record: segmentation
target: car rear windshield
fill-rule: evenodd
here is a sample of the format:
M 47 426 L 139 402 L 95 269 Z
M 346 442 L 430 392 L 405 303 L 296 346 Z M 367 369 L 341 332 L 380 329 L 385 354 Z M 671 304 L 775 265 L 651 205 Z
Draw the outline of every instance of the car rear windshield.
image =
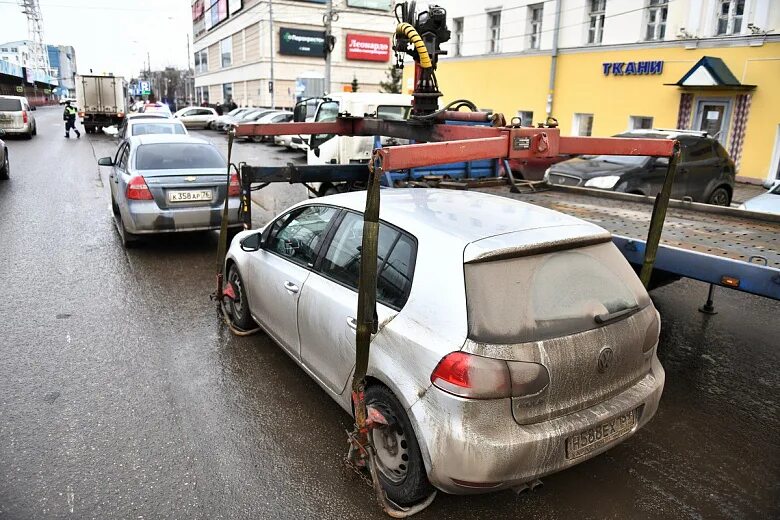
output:
M 160 143 L 140 145 L 136 153 L 136 169 L 140 170 L 171 169 L 191 169 L 224 168 L 226 163 L 215 147 L 206 144 L 186 143 Z
M 650 300 L 634 271 L 611 242 L 597 245 L 524 257 L 470 264 L 465 264 L 465 273 L 469 334 L 470 338 L 479 342 L 499 344 L 510 344 L 541 340 L 574 334 L 599 327 L 595 316 L 618 312 L 625 309 L 644 308 Z
M 132 125 L 132 135 L 135 136 L 153 134 L 175 134 L 182 135 L 186 134 L 183 126 L 179 124 L 165 123 L 141 123 Z
M 22 109 L 21 101 L 17 99 L 0 98 L 0 111 L 21 111 Z

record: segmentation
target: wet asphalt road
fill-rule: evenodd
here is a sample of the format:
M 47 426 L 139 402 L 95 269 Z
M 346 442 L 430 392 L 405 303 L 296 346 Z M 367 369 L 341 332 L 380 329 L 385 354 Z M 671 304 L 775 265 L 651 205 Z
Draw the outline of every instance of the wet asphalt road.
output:
M 112 153 L 115 142 L 106 136 L 66 140 L 61 135 L 60 109 L 37 110 L 39 135 L 31 141 L 9 140 L 12 180 L 0 183 L 0 511 L 0 518 L 382 518 L 369 488 L 341 464 L 351 420 L 266 336 L 235 338 L 221 326 L 208 296 L 214 288 L 216 237 L 212 232 L 153 240 L 139 249 L 124 251 L 120 244 L 95 158 Z M 648 427 L 608 453 L 544 480 L 544 488 L 518 496 L 511 492 L 474 497 L 441 496 L 418 518 L 777 518 L 780 513 L 780 323 L 777 303 L 730 291 L 718 290 L 715 317 L 696 312 L 707 292 L 703 283 L 678 282 L 652 293 L 663 319 L 660 357 L 667 371 L 667 384 L 658 414 Z M 264 145 L 237 145 L 237 159 L 282 163 L 298 156 Z M 261 201 L 269 209 L 303 195 L 286 188 Z M 219 134 L 207 133 L 216 142 L 225 142 Z

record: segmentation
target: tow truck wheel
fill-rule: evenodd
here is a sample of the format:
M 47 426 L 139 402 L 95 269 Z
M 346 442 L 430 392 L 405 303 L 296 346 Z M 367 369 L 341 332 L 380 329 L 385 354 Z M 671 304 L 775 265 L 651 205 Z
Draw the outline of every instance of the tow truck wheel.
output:
M 235 264 L 232 264 L 228 272 L 228 281 L 233 287 L 235 295 L 235 300 L 229 300 L 228 305 L 228 310 L 231 315 L 233 323 L 241 329 L 246 330 L 253 328 L 253 320 L 250 314 L 246 294 L 241 276 Z
M 378 383 L 368 387 L 365 393 L 366 403 L 381 413 L 388 422 L 388 426 L 373 428 L 370 433 L 376 456 L 377 471 L 383 488 L 387 494 L 388 498 L 397 504 L 406 506 L 418 503 L 432 494 L 433 488 L 428 480 L 423 460 L 413 428 L 400 402 L 388 388 Z

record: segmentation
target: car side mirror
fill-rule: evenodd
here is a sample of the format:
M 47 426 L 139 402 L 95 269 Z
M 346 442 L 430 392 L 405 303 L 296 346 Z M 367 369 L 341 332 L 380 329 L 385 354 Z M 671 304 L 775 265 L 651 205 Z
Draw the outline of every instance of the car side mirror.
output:
M 298 122 L 304 122 L 306 117 L 307 109 L 306 102 L 302 101 L 295 104 L 294 110 L 293 121 Z
M 98 165 L 103 166 L 112 166 L 115 164 L 114 163 L 111 157 L 103 157 L 98 160 Z
M 316 147 L 312 149 L 313 152 L 316 157 L 320 157 L 320 151 L 319 147 Z
M 766 180 L 762 185 L 763 188 L 768 190 L 772 188 L 777 180 L 776 179 L 772 179 L 770 180 Z
M 30 109 L 32 111 L 36 111 L 37 109 L 37 107 L 35 106 L 31 106 Z
M 259 232 L 247 236 L 240 241 L 240 247 L 243 251 L 250 252 L 258 251 L 262 247 L 263 243 L 263 234 Z
M 657 157 L 655 160 L 655 167 L 662 168 L 668 168 L 669 164 L 669 158 L 667 157 Z

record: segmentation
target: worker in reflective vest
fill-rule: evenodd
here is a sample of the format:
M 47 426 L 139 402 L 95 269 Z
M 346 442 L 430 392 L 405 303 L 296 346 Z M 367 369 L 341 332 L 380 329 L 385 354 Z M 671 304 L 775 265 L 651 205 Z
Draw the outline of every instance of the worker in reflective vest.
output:
M 78 138 L 80 138 L 80 132 L 76 129 L 75 125 L 76 123 L 77 109 L 71 106 L 69 100 L 66 104 L 64 111 L 63 118 L 65 122 L 65 137 L 68 138 L 70 137 L 69 133 L 71 128 L 74 130 Z

